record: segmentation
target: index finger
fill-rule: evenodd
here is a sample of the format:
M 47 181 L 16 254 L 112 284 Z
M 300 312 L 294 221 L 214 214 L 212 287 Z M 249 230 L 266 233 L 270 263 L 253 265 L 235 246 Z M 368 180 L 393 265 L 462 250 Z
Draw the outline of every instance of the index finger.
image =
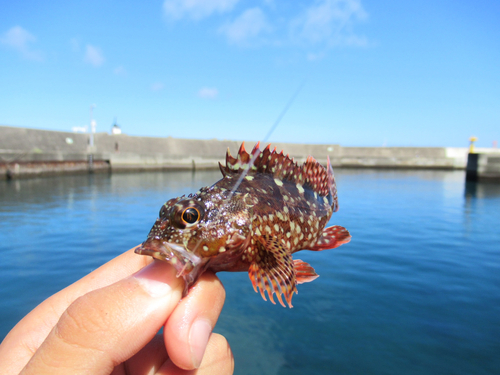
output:
M 152 257 L 139 256 L 134 253 L 135 248 L 133 248 L 106 263 L 94 271 L 44 301 L 21 320 L 7 335 L 0 346 L 0 363 L 16 363 L 22 368 L 40 346 L 68 306 L 81 296 L 89 292 L 112 284 L 136 272 L 153 261 Z

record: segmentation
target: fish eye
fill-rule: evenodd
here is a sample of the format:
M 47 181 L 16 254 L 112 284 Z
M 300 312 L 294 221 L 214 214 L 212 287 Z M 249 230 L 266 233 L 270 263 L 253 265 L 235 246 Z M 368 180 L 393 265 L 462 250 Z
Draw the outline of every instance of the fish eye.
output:
M 183 212 L 181 216 L 182 219 L 185 224 L 194 224 L 200 220 L 201 216 L 199 210 L 194 207 L 187 207 Z

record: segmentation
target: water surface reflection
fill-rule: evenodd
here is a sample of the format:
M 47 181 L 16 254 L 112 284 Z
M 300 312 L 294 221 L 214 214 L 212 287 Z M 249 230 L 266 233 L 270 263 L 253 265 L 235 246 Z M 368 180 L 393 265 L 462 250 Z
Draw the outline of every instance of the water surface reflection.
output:
M 300 252 L 297 257 L 311 264 L 321 276 L 315 282 L 300 285 L 291 310 L 265 302 L 253 290 L 247 275 L 240 273 L 220 273 L 228 296 L 216 330 L 227 337 L 235 353 L 237 374 L 354 374 L 440 374 L 447 373 L 494 374 L 500 367 L 500 254 L 497 247 L 500 242 L 500 184 L 465 184 L 464 172 L 435 171 L 339 170 L 335 172 L 338 183 L 340 209 L 330 222 L 347 227 L 354 237 L 351 243 L 334 250 L 318 252 Z M 219 170 L 193 173 L 182 172 L 68 176 L 0 182 L 0 281 L 4 287 L 0 289 L 0 333 L 2 337 L 25 314 L 42 300 L 120 253 L 144 240 L 163 203 L 170 198 L 195 191 L 202 186 L 210 185 L 220 178 Z

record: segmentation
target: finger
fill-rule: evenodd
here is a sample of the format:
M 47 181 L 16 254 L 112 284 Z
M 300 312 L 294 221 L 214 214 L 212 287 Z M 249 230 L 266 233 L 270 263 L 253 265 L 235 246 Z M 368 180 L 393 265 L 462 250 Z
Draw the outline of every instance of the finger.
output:
M 152 374 L 154 369 L 159 369 L 168 359 L 163 337 L 163 334 L 156 334 L 150 342 L 132 357 L 128 360 L 115 367 L 111 375 L 134 374 Z
M 114 369 L 112 375 L 129 374 L 147 374 L 151 373 L 151 369 L 160 369 L 155 372 L 156 375 L 187 375 L 191 374 L 202 375 L 221 375 L 232 374 L 234 370 L 234 358 L 228 343 L 224 337 L 218 334 L 213 333 L 210 338 L 201 364 L 199 368 L 194 370 L 183 370 L 173 364 L 173 362 L 168 358 L 163 338 L 163 335 L 156 335 L 150 343 L 126 362 Z
M 199 367 L 208 341 L 222 309 L 225 298 L 225 291 L 219 279 L 211 272 L 205 272 L 199 279 L 195 285 L 190 289 L 189 293 L 180 303 L 169 318 L 165 326 L 164 331 L 165 341 L 168 354 L 174 364 L 183 369 L 189 370 Z
M 234 358 L 228 343 L 224 337 L 218 334 L 213 333 L 210 338 L 202 362 L 198 369 L 192 370 L 184 370 L 174 365 L 174 363 L 169 359 L 160 369 L 155 375 L 226 375 L 234 374 Z
M 79 298 L 71 304 L 22 372 L 22 374 L 48 373 L 53 374 L 110 374 L 114 367 L 134 355 L 151 340 L 177 305 L 183 290 L 183 280 L 176 277 L 175 269 L 169 263 L 157 261 L 134 275 L 104 288 L 95 290 Z
M 0 347 L 0 363 L 6 364 L 6 373 L 19 373 L 50 332 L 68 306 L 79 297 L 93 290 L 106 286 L 131 275 L 152 262 L 152 258 L 136 255 L 133 248 L 110 261 L 71 285 L 47 299 L 35 308 L 14 327 L 4 339 Z

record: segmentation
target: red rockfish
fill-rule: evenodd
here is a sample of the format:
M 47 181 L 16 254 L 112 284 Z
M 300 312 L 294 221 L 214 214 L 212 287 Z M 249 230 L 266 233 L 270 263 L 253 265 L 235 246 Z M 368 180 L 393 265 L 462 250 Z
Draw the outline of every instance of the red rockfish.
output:
M 300 166 L 288 156 L 270 149 L 269 145 L 261 151 L 257 142 L 250 155 L 241 144 L 237 157 L 232 157 L 228 149 L 226 156 L 226 165 L 219 164 L 223 178 L 210 187 L 204 187 L 194 194 L 172 199 L 164 204 L 145 242 L 135 252 L 171 263 L 185 280 L 187 290 L 205 270 L 217 271 L 247 271 L 255 291 L 259 290 L 265 301 L 265 290 L 274 304 L 273 293 L 284 307 L 282 294 L 290 307 L 293 292 L 297 292 L 296 284 L 312 281 L 319 276 L 309 264 L 297 259 L 292 259 L 292 254 L 303 249 L 316 251 L 335 248 L 350 241 L 351 237 L 348 231 L 340 226 L 325 227 L 333 212 L 338 210 L 337 192 L 332 168 L 328 157 L 326 169 L 311 156 Z

